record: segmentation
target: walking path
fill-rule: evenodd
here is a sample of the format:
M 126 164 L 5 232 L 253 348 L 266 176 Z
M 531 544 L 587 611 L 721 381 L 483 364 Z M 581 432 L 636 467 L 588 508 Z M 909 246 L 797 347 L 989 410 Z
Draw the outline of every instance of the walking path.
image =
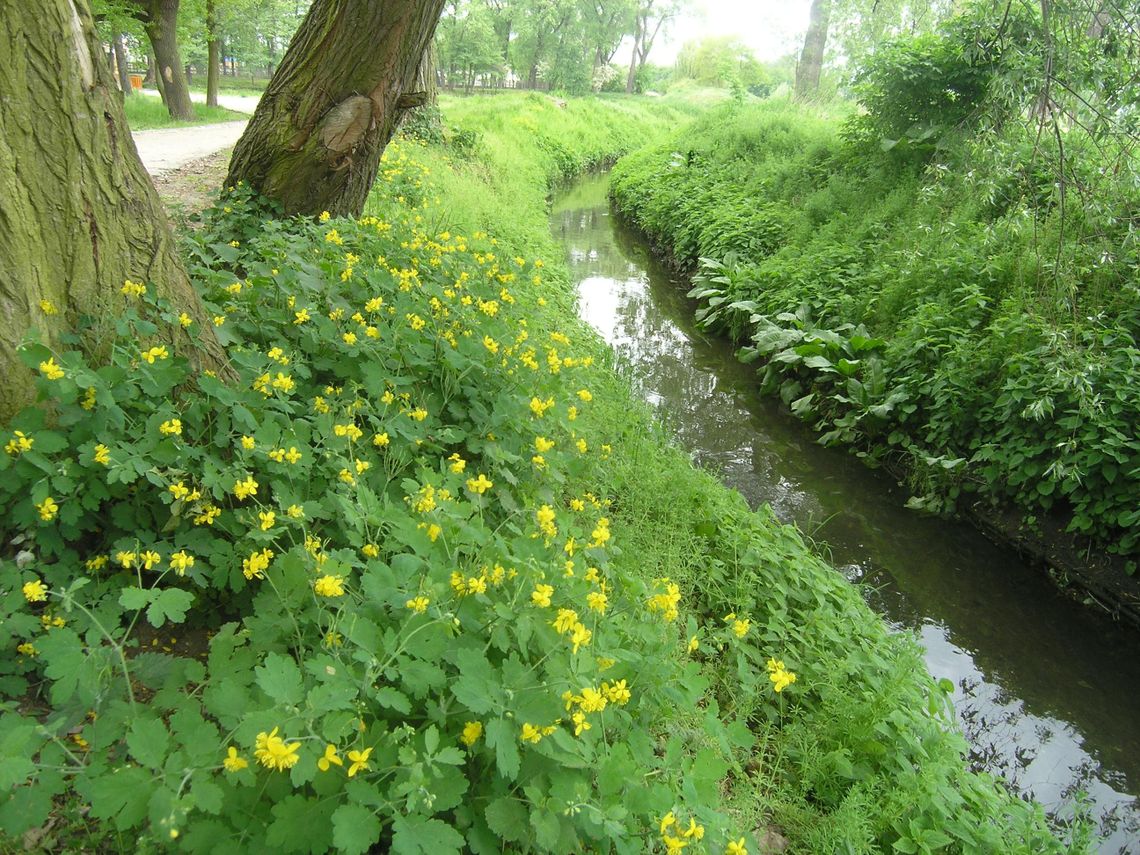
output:
M 205 157 L 234 145 L 240 137 L 247 123 L 244 119 L 237 121 L 195 126 L 175 127 L 139 131 L 132 134 L 139 156 L 150 175 L 156 177 L 192 161 Z
M 196 160 L 233 146 L 240 137 L 246 125 L 246 119 L 229 122 L 138 131 L 132 134 L 141 160 L 152 177 L 156 177 Z M 259 100 L 258 96 L 219 94 L 219 106 L 236 111 L 252 114 Z M 191 99 L 196 102 L 205 102 L 205 93 L 191 92 Z M 154 90 L 142 90 L 144 94 L 158 96 L 158 92 Z

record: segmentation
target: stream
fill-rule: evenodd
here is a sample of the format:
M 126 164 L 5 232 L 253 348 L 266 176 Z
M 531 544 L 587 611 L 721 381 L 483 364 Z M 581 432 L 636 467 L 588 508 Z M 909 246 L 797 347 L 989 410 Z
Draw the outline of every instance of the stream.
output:
M 579 298 L 579 314 L 614 348 L 619 366 L 698 464 L 713 471 L 756 507 L 767 502 L 782 521 L 796 523 L 841 573 L 861 587 L 869 604 L 897 630 L 914 632 L 925 647 L 929 672 L 955 683 L 954 702 L 976 766 L 1004 779 L 1013 791 L 1037 799 L 1053 816 L 1067 817 L 1082 800 L 1103 835 L 1101 853 L 1140 853 L 1140 660 L 1135 636 L 1061 596 L 1041 573 L 1025 563 L 1014 550 L 994 545 L 970 526 L 905 510 L 908 494 L 883 472 L 867 468 L 853 454 L 816 444 L 812 431 L 773 400 L 759 396 L 755 368 L 737 362 L 731 344 L 701 332 L 692 320 L 694 305 L 684 297 L 688 287 L 654 259 L 646 242 L 610 214 L 606 175 L 589 175 L 574 183 L 555 199 L 551 217 L 552 234 L 563 244 Z

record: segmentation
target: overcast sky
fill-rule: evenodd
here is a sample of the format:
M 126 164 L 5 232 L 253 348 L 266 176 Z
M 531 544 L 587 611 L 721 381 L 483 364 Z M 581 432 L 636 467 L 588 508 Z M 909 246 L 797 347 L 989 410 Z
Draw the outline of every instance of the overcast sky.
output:
M 654 45 L 649 61 L 655 64 L 671 65 L 683 42 L 706 36 L 735 35 L 751 48 L 760 60 L 772 60 L 799 49 L 807 28 L 811 0 L 693 0 L 694 12 L 684 19 L 675 23 L 666 37 Z

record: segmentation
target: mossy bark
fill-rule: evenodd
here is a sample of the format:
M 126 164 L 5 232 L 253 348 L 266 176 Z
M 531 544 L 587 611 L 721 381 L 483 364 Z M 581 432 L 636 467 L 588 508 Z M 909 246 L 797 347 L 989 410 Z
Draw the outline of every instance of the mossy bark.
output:
M 359 216 L 376 175 L 381 154 L 404 111 L 425 101 L 415 87 L 422 56 L 433 34 L 445 0 L 316 0 L 301 24 L 233 154 L 226 184 L 242 181 L 281 204 L 286 213 L 314 215 L 326 210 L 335 215 Z
M 181 262 L 157 194 L 137 154 L 110 69 L 100 56 L 100 44 L 86 0 L 44 0 L 26 8 L 21 0 L 0 0 L 0 149 L 0 340 L 0 424 L 34 398 L 34 376 L 18 359 L 17 348 L 29 334 L 59 349 L 66 333 L 83 328 L 85 346 L 93 356 L 99 356 L 125 299 L 119 292 L 126 279 L 147 283 L 151 291 L 193 316 L 202 335 L 197 350 L 178 328 L 168 331 L 171 343 L 202 366 L 224 371 L 224 353 L 212 332 L 213 328 Z M 57 311 L 44 310 L 40 301 L 48 301 Z

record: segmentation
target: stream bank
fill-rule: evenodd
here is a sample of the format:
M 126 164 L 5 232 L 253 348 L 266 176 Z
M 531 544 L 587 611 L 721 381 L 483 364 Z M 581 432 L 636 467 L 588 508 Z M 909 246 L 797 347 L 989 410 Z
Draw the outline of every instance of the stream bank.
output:
M 753 369 L 736 361 L 731 344 L 697 330 L 684 287 L 655 259 L 645 241 L 614 222 L 607 203 L 605 178 L 592 177 L 575 184 L 556 203 L 551 225 L 565 246 L 579 290 L 582 314 L 612 346 L 644 397 L 658 409 L 684 447 L 755 505 L 768 503 L 782 520 L 797 522 L 894 627 L 916 633 L 925 648 L 931 673 L 952 680 L 959 721 L 971 742 L 972 763 L 999 776 L 1018 793 L 1034 796 L 1061 818 L 1071 810 L 1076 792 L 1085 791 L 1104 837 L 1103 852 L 1133 852 L 1140 829 L 1140 735 L 1133 687 L 1140 678 L 1130 636 L 1054 592 L 1011 550 L 995 546 L 968 525 L 907 512 L 906 495 L 893 480 L 840 450 L 817 446 L 808 430 L 777 402 L 758 396 Z

